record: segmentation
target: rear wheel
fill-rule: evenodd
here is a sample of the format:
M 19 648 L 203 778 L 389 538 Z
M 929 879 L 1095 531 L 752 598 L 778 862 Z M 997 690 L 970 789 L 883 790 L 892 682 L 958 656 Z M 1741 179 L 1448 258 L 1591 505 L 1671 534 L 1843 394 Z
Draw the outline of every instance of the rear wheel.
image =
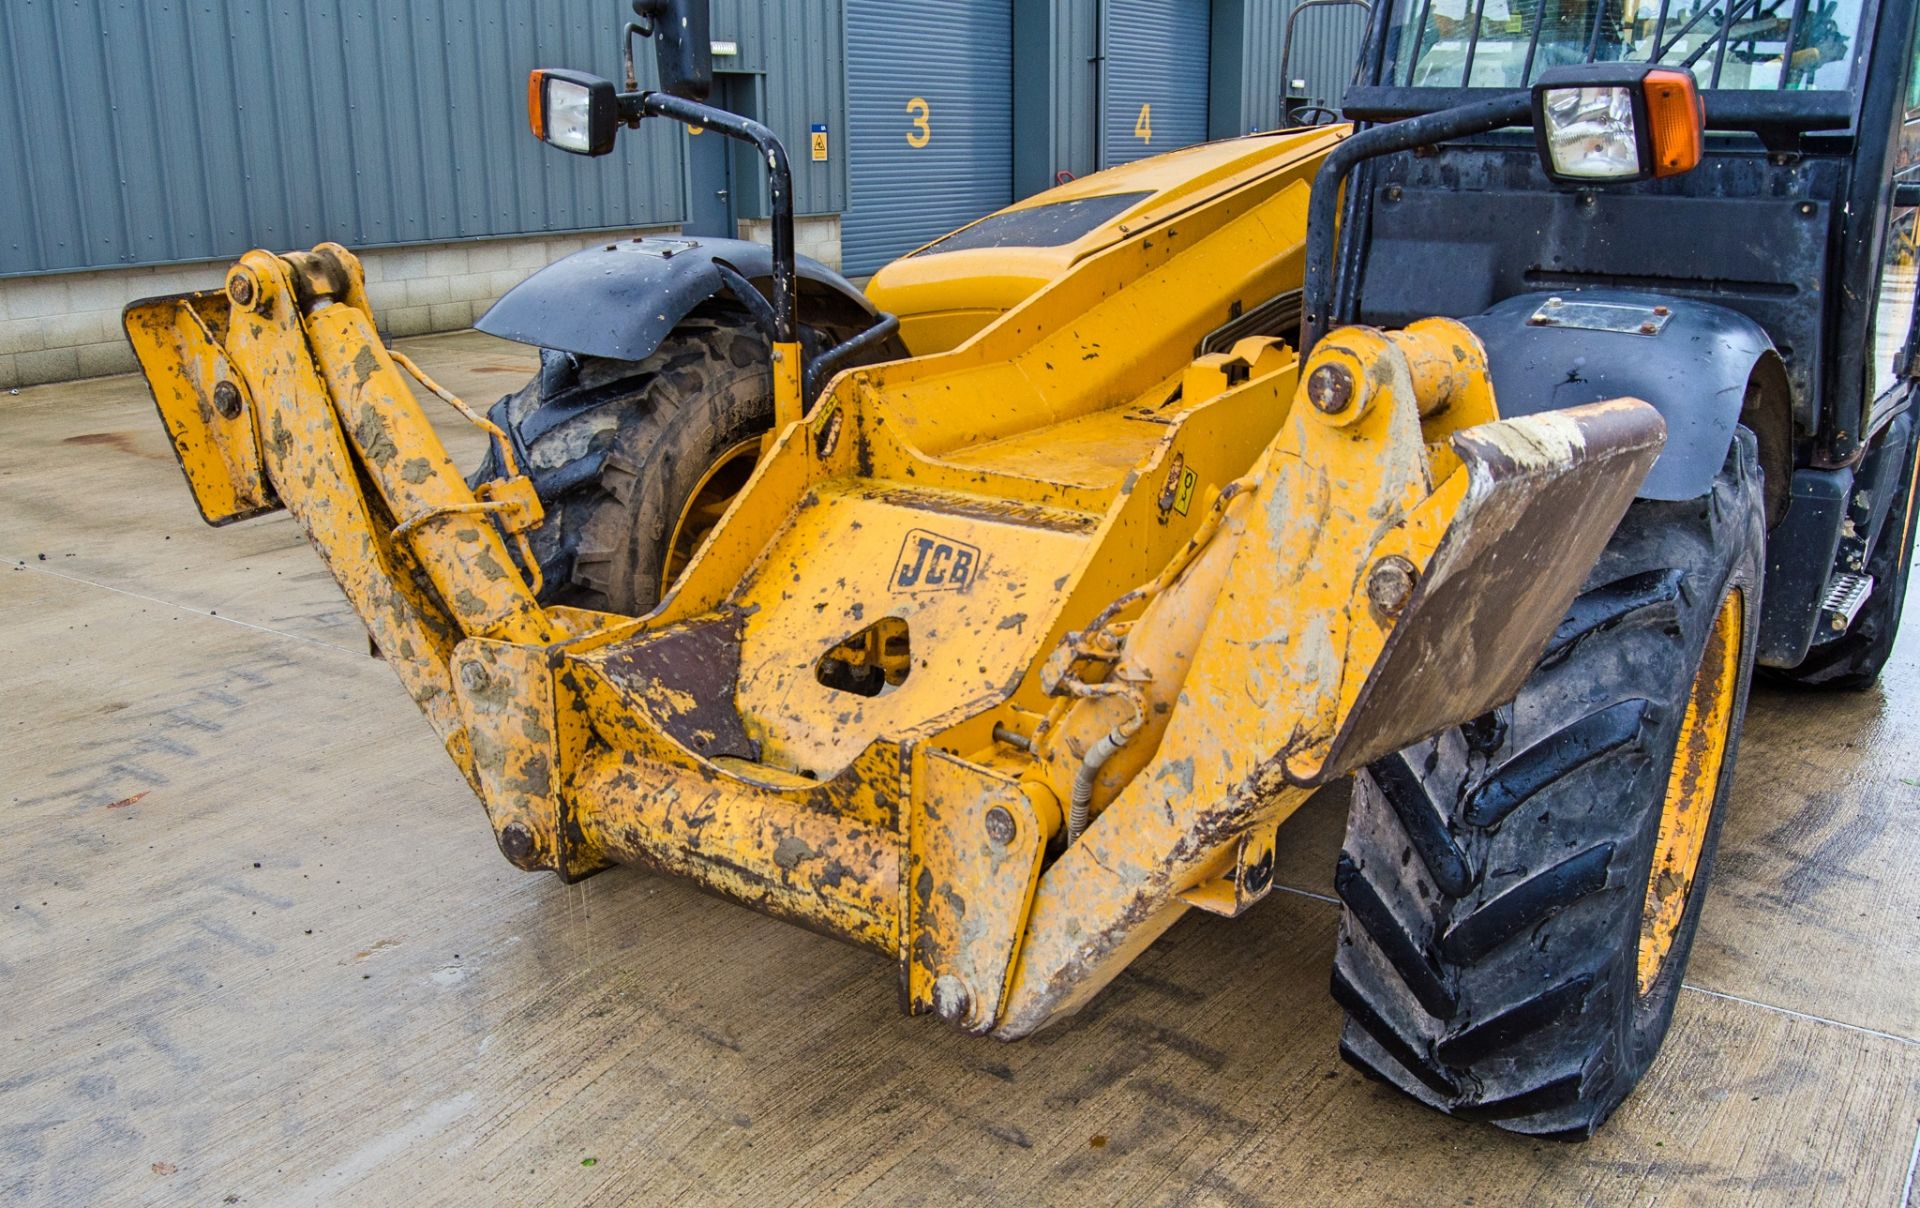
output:
M 1646 1072 L 1667 1029 L 1700 914 L 1741 728 L 1759 615 L 1764 513 L 1752 437 L 1743 429 L 1712 492 L 1694 501 L 1635 503 L 1535 671 L 1510 705 L 1375 764 L 1358 776 L 1336 883 L 1345 911 L 1332 991 L 1347 1014 L 1341 1047 L 1345 1059 L 1438 1109 L 1526 1133 L 1584 1138 L 1602 1123 Z

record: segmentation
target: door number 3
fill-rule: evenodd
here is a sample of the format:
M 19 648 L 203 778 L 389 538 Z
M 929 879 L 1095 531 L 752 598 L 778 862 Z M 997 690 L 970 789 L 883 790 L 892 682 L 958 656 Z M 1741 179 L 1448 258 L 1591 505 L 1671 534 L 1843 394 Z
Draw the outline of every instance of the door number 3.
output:
M 926 147 L 931 140 L 930 115 L 930 105 L 923 97 L 914 97 L 906 104 L 905 111 L 913 117 L 912 128 L 905 135 L 906 141 L 911 147 L 918 149 Z

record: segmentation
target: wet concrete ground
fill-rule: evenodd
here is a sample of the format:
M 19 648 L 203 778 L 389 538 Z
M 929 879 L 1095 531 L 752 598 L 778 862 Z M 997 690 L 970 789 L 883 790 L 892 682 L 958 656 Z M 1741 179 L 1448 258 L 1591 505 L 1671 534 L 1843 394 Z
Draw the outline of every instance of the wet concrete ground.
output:
M 1325 794 L 1283 830 L 1282 891 L 1240 922 L 1190 916 L 1076 1020 L 1016 1046 L 966 1038 L 897 1014 L 891 970 L 878 958 L 626 868 L 569 888 L 505 864 L 472 797 L 285 516 L 210 531 L 199 521 L 139 379 L 124 377 L 0 395 L 0 1111 L 0 1200 L 30 1204 L 845 1203 L 1703 1203 L 1911 1205 L 1920 1126 L 1920 623 L 1913 626 L 1880 690 L 1852 697 L 1755 691 L 1735 797 L 1689 980 L 1665 1052 L 1642 1087 L 1594 1142 L 1546 1144 L 1439 1117 L 1363 1078 L 1336 1059 L 1337 1011 L 1325 992 L 1338 916 L 1330 885 L 1344 802 Z M 407 342 L 428 371 L 476 403 L 515 387 L 532 366 L 523 350 L 467 334 Z M 449 425 L 458 454 L 479 447 Z

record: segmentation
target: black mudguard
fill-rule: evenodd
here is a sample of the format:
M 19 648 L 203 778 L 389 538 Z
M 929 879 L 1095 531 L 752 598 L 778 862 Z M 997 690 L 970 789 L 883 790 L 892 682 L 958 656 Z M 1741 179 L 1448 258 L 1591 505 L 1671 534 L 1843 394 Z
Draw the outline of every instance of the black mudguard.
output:
M 1667 425 L 1666 446 L 1641 487 L 1640 498 L 1673 502 L 1706 494 L 1723 466 L 1752 381 L 1767 389 L 1787 389 L 1779 355 L 1767 333 L 1751 319 L 1721 306 L 1653 294 L 1607 288 L 1515 296 L 1464 322 L 1486 345 L 1497 403 L 1502 417 L 1556 410 L 1618 397 L 1637 397 L 1658 409 Z M 1770 477 L 1769 494 L 1785 489 L 1780 460 L 1791 451 L 1774 433 L 1761 430 L 1762 461 Z M 1785 421 L 1785 398 L 1764 410 Z
M 621 238 L 578 252 L 540 270 L 503 296 L 475 325 L 476 329 L 502 338 L 577 355 L 643 362 L 687 315 L 707 300 L 729 292 L 720 266 L 725 265 L 770 295 L 771 252 L 766 246 L 738 239 L 676 237 Z M 877 313 L 859 290 L 838 273 L 805 256 L 798 258 L 800 320 L 840 341 L 872 325 Z

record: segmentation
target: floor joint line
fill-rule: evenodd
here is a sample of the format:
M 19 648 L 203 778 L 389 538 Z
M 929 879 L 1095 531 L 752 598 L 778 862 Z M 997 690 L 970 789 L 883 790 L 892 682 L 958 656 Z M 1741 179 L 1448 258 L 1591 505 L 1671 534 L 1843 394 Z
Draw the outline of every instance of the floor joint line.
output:
M 1289 886 L 1275 884 L 1271 887 L 1277 891 L 1295 895 L 1328 904 L 1339 905 L 1341 901 L 1337 898 L 1310 891 Z
M 1805 1021 L 1823 1024 L 1891 1041 L 1908 1046 L 1920 1047 L 1920 1040 L 1881 1030 L 1813 1014 L 1737 995 L 1710 989 L 1691 983 L 1682 983 L 1685 989 L 1721 1000 L 1754 1007 Z

